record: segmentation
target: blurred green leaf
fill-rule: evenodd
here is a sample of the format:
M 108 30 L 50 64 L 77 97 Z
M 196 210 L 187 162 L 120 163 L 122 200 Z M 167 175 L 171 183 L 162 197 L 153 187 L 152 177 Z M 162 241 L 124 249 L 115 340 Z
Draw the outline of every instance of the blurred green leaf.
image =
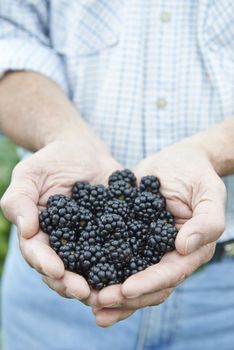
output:
M 14 167 L 19 160 L 19 156 L 18 156 L 16 147 L 10 140 L 3 136 L 0 136 L 0 199 L 8 186 L 10 182 L 11 174 Z M 4 262 L 8 247 L 8 242 L 10 227 L 10 223 L 6 220 L 0 208 L 0 275 L 1 275 Z

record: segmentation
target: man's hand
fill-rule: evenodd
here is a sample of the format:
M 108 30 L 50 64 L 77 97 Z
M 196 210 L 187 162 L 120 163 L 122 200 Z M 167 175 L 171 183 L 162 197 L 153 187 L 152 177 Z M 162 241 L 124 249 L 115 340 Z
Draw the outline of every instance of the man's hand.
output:
M 44 275 L 43 280 L 53 289 L 63 296 L 81 299 L 88 303 L 93 303 L 96 293 L 90 294 L 90 289 L 84 278 L 72 272 L 65 271 L 62 261 L 48 244 L 48 236 L 39 229 L 38 216 L 40 211 L 45 207 L 49 196 L 58 193 L 69 195 L 72 184 L 78 180 L 86 180 L 94 184 L 105 183 L 110 173 L 120 168 L 119 164 L 114 161 L 101 143 L 96 141 L 94 137 L 90 138 L 87 134 L 82 137 L 80 134 L 75 141 L 72 137 L 65 142 L 60 139 L 49 144 L 27 159 L 18 164 L 13 172 L 11 184 L 2 199 L 1 204 L 3 210 L 6 216 L 9 220 L 17 225 L 21 252 L 29 265 Z
M 166 197 L 168 210 L 174 215 L 176 224 L 179 231 L 176 241 L 176 251 L 167 253 L 159 263 L 148 268 L 144 271 L 130 277 L 121 285 L 110 286 L 101 291 L 97 298 L 98 305 L 93 308 L 97 323 L 102 326 L 108 326 L 129 316 L 139 308 L 162 303 L 169 295 L 173 289 L 177 285 L 190 275 L 203 264 L 210 260 L 214 252 L 215 242 L 220 236 L 224 230 L 225 224 L 225 207 L 226 195 L 225 186 L 214 170 L 207 154 L 200 148 L 185 140 L 177 145 L 168 148 L 157 154 L 151 156 L 141 162 L 135 170 L 138 179 L 145 175 L 156 175 L 161 181 L 161 192 Z
M 80 275 L 65 271 L 61 260 L 49 246 L 47 235 L 39 230 L 38 214 L 45 206 L 49 196 L 58 193 L 68 195 L 72 184 L 78 180 L 86 180 L 94 184 L 100 183 L 104 184 L 110 173 L 121 168 L 119 164 L 113 160 L 109 151 L 105 145 L 80 115 L 59 86 L 40 74 L 22 71 L 9 73 L 0 80 L 0 129 L 17 144 L 27 149 L 37 152 L 29 158 L 19 163 L 13 171 L 11 183 L 1 201 L 2 209 L 10 221 L 17 225 L 22 254 L 31 266 L 44 275 L 43 280 L 53 289 L 63 296 L 79 298 L 90 304 L 94 304 L 97 293 L 91 292 L 86 282 Z

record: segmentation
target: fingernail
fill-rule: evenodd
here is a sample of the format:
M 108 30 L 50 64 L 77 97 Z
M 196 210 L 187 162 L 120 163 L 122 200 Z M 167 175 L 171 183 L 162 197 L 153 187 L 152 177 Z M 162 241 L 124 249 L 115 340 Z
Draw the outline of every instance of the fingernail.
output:
M 21 236 L 22 230 L 22 220 L 23 220 L 22 216 L 18 216 L 16 222 L 18 236 Z
M 186 254 L 189 254 L 193 252 L 199 248 L 200 248 L 201 244 L 201 236 L 198 234 L 194 234 L 192 235 L 187 239 L 186 244 Z

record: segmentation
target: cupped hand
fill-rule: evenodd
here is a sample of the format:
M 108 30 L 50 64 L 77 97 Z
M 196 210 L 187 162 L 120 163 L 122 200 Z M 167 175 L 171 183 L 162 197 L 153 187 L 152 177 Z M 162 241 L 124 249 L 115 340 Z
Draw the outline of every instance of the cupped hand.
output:
M 56 194 L 70 195 L 70 190 L 73 183 L 78 180 L 84 180 L 94 184 L 106 184 L 109 175 L 114 171 L 121 168 L 119 164 L 115 162 L 101 141 L 97 140 L 91 135 L 77 136 L 77 139 L 71 138 L 55 140 L 28 158 L 20 162 L 15 168 L 12 174 L 11 184 L 4 195 L 1 200 L 1 206 L 7 218 L 13 223 L 17 225 L 21 252 L 28 264 L 42 274 L 44 282 L 62 296 L 79 299 L 89 304 L 95 303 L 96 294 L 94 291 L 90 292 L 90 288 L 84 278 L 79 275 L 65 270 L 62 261 L 49 245 L 47 235 L 39 229 L 39 224 L 38 217 L 39 213 L 46 205 L 49 196 Z
M 165 255 L 160 262 L 130 277 L 121 285 L 110 286 L 102 290 L 97 297 L 97 302 L 93 309 L 97 324 L 105 327 L 128 317 L 138 309 L 146 306 L 157 305 L 165 301 L 175 287 L 202 265 L 212 258 L 215 248 L 215 242 L 225 229 L 225 212 L 226 192 L 224 184 L 215 171 L 207 154 L 200 148 L 187 141 L 184 141 L 147 158 L 140 163 L 134 171 L 139 181 L 143 175 L 156 175 L 161 180 L 161 193 L 166 197 L 168 210 L 174 215 L 176 225 L 179 231 L 175 242 L 176 250 Z

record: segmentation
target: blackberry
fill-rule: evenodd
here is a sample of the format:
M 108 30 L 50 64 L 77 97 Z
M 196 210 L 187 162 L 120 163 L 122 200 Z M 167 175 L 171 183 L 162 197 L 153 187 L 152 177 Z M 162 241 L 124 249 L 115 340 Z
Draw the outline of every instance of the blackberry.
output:
M 72 194 L 72 198 L 76 201 L 78 205 L 84 207 L 84 208 L 89 210 L 94 214 L 102 213 L 107 200 L 107 189 L 102 185 L 90 185 L 84 182 L 77 182 L 73 187 Z
M 101 289 L 109 285 L 115 284 L 116 282 L 117 276 L 117 272 L 114 266 L 114 265 L 107 263 L 98 263 L 98 264 L 91 268 L 89 273 L 88 274 L 88 281 L 91 287 L 95 289 Z
M 122 239 L 111 239 L 110 241 L 104 244 L 105 257 L 106 255 L 108 259 L 108 261 L 115 263 L 120 263 L 124 264 L 128 262 L 130 259 L 132 255 L 132 253 L 130 245 L 126 240 Z
M 126 169 L 122 170 L 118 170 L 111 174 L 108 181 L 109 186 L 110 186 L 119 181 L 123 181 L 126 183 L 127 183 L 132 186 L 136 186 L 136 178 L 132 171 L 129 170 L 129 169 Z
M 115 238 L 115 239 L 122 238 L 126 238 L 127 236 L 126 225 L 120 215 L 114 214 L 105 214 L 100 217 L 99 224 L 100 236 L 104 238 L 104 239 Z
M 101 212 L 102 213 L 106 203 L 107 199 L 107 192 L 106 188 L 102 185 L 99 185 L 95 186 L 91 186 L 90 191 L 89 197 L 89 201 L 91 204 L 91 210 L 93 213 L 97 213 Z
M 116 214 L 120 216 L 124 219 L 126 219 L 129 214 L 129 209 L 127 203 L 123 201 L 115 199 L 111 200 L 109 200 L 106 204 L 105 209 L 105 213 L 114 214 Z
M 137 194 L 137 189 L 129 184 L 122 180 L 119 180 L 110 185 L 109 190 L 109 195 L 111 199 L 117 199 L 121 201 L 126 201 L 127 203 L 132 202 L 135 198 Z
M 83 272 L 87 273 L 90 269 L 91 267 L 96 265 L 98 263 L 106 263 L 107 259 L 101 246 L 102 245 L 97 244 L 95 245 L 86 245 L 82 247 L 79 252 L 79 256 L 77 260 L 79 268 L 79 271 L 83 273 Z
M 142 177 L 141 181 L 140 182 L 140 191 L 143 192 L 148 191 L 146 192 L 158 193 L 160 186 L 160 182 L 158 178 L 152 175 L 150 176 L 146 176 Z
M 152 222 L 150 225 L 150 230 L 151 234 L 149 236 L 148 244 L 153 247 L 155 246 L 159 247 L 160 251 L 164 253 L 167 252 L 171 251 L 175 249 L 175 240 L 177 235 L 177 231 L 176 227 L 171 224 L 165 222 L 161 220 L 156 221 L 158 222 Z
M 48 209 L 43 209 L 39 215 L 39 224 L 42 231 L 48 233 L 52 232 L 53 228 L 54 228 L 51 221 L 51 216 L 48 211 Z
M 40 228 L 45 232 L 49 233 L 55 228 L 72 227 L 76 224 L 78 212 L 79 210 L 77 205 L 75 201 L 62 195 L 58 200 L 50 199 L 50 206 L 42 211 L 39 216 L 39 220 Z
M 61 228 L 53 230 L 52 231 L 49 236 L 49 241 L 52 248 L 57 252 L 59 252 L 61 247 L 71 242 L 76 242 L 77 240 L 77 235 L 75 231 L 65 227 L 66 228 Z
M 143 222 L 135 220 L 133 220 L 128 223 L 128 224 L 129 244 L 130 242 L 131 248 L 134 254 L 141 253 L 143 248 L 145 244 L 145 240 L 148 233 L 148 227 Z
M 79 243 L 85 245 L 94 245 L 98 243 L 101 243 L 103 240 L 100 235 L 99 233 L 99 229 L 97 225 L 90 223 L 88 223 L 84 229 L 80 230 L 79 235 Z
M 144 222 L 148 224 L 158 218 L 158 217 L 160 213 L 165 207 L 165 199 L 159 194 L 157 195 L 150 192 L 141 192 L 136 199 L 135 198 L 133 209 L 136 217 Z
M 72 198 L 78 202 L 87 196 L 90 192 L 91 185 L 88 182 L 84 181 L 78 181 L 73 185 L 72 190 Z

